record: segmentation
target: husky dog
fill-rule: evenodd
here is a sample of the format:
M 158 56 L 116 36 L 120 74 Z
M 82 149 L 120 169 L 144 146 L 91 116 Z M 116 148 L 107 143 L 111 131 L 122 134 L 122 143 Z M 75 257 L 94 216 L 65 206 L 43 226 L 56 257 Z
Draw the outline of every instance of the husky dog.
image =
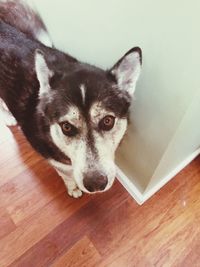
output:
M 35 150 L 48 160 L 65 182 L 69 195 L 76 198 L 81 196 L 82 192 L 93 193 L 108 190 L 113 184 L 116 174 L 116 169 L 114 161 L 115 152 L 126 131 L 129 109 L 141 68 L 142 55 L 140 47 L 135 47 L 130 50 L 110 69 L 106 71 L 96 67 L 79 61 L 75 58 L 54 48 L 45 26 L 40 17 L 32 7 L 21 1 L 7 0 L 0 0 L 0 96 L 4 112 L 12 114 L 21 128 L 27 139 Z

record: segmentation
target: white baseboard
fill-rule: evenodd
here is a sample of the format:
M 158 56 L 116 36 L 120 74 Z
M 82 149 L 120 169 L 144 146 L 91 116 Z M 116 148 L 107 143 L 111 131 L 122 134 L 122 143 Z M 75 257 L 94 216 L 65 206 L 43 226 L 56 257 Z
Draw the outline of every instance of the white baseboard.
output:
M 141 205 L 144 201 L 143 202 L 143 197 L 142 193 L 138 190 L 137 186 L 124 174 L 118 166 L 117 169 L 117 177 L 120 182 L 129 193 L 136 201 L 137 203 Z
M 177 174 L 185 167 L 194 159 L 200 154 L 200 148 L 197 149 L 197 150 L 190 155 L 184 160 L 173 170 L 166 176 L 162 178 L 161 179 L 159 183 L 157 184 L 152 188 L 144 193 L 141 193 L 135 184 L 121 171 L 119 167 L 117 167 L 117 175 L 118 179 L 120 182 L 134 199 L 135 199 L 138 204 L 140 205 L 142 204 L 158 191 L 161 188 L 167 183 Z

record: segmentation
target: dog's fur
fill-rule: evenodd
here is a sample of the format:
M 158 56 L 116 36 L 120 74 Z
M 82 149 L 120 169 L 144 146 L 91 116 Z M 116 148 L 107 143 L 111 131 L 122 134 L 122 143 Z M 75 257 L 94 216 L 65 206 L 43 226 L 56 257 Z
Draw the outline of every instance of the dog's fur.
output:
M 123 137 L 127 127 L 128 114 L 129 108 L 141 67 L 141 49 L 136 47 L 127 52 L 110 70 L 106 71 L 88 64 L 80 62 L 73 57 L 55 49 L 41 19 L 33 9 L 22 1 L 0 0 L 0 97 L 4 102 L 4 110 L 8 108 L 22 129 L 26 137 L 33 147 L 53 165 L 64 181 L 68 189 L 68 193 L 74 197 L 80 197 L 83 191 L 88 193 L 108 190 L 113 183 L 116 173 L 114 161 L 115 151 Z

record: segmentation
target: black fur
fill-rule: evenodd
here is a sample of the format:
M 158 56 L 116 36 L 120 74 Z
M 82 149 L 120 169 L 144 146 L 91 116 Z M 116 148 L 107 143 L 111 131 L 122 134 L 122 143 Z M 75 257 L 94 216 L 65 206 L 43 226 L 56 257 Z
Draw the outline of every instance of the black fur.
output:
M 68 106 L 72 104 L 78 106 L 89 126 L 90 122 L 89 115 L 89 110 L 92 104 L 96 101 L 101 101 L 106 109 L 113 111 L 119 118 L 127 117 L 130 103 L 130 98 L 128 94 L 117 89 L 116 81 L 109 71 L 105 71 L 101 69 L 78 61 L 74 58 L 53 48 L 48 48 L 30 36 L 23 33 L 10 25 L 0 21 L 0 97 L 3 99 L 21 127 L 25 135 L 33 147 L 46 158 L 51 158 L 61 162 L 69 162 L 69 160 L 53 143 L 50 136 L 49 131 L 51 123 L 57 121 L 60 116 L 66 114 Z M 54 95 L 51 101 L 44 96 L 41 100 L 38 96 L 39 92 L 39 83 L 36 76 L 34 59 L 36 49 L 40 49 L 43 53 L 46 61 L 49 68 L 54 74 L 50 80 L 51 92 Z M 86 89 L 85 104 L 82 100 L 80 88 L 80 84 L 84 84 Z M 92 146 L 92 137 L 88 135 L 88 137 Z
M 0 20 L 14 27 L 24 33 L 28 36 L 32 38 L 33 38 L 34 36 L 35 40 L 37 35 L 41 30 L 46 31 L 46 28 L 42 20 L 38 14 L 32 9 L 27 5 L 26 1 L 22 0 L 8 0 L 6 1 L 0 1 Z

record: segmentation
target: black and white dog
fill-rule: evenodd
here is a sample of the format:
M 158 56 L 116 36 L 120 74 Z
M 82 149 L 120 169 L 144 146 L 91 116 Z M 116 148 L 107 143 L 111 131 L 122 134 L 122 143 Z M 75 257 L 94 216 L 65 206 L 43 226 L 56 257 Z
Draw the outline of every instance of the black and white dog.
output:
M 141 49 L 137 47 L 133 48 L 124 55 L 111 69 L 106 71 L 91 65 L 83 63 L 73 57 L 55 49 L 41 19 L 31 6 L 21 1 L 7 0 L 0 0 L 0 95 L 3 111 L 13 115 L 31 145 L 55 168 L 66 184 L 69 195 L 76 198 L 81 196 L 83 192 L 91 193 L 105 191 L 111 187 L 115 178 L 116 170 L 114 161 L 115 151 L 126 132 L 129 108 L 141 68 Z

